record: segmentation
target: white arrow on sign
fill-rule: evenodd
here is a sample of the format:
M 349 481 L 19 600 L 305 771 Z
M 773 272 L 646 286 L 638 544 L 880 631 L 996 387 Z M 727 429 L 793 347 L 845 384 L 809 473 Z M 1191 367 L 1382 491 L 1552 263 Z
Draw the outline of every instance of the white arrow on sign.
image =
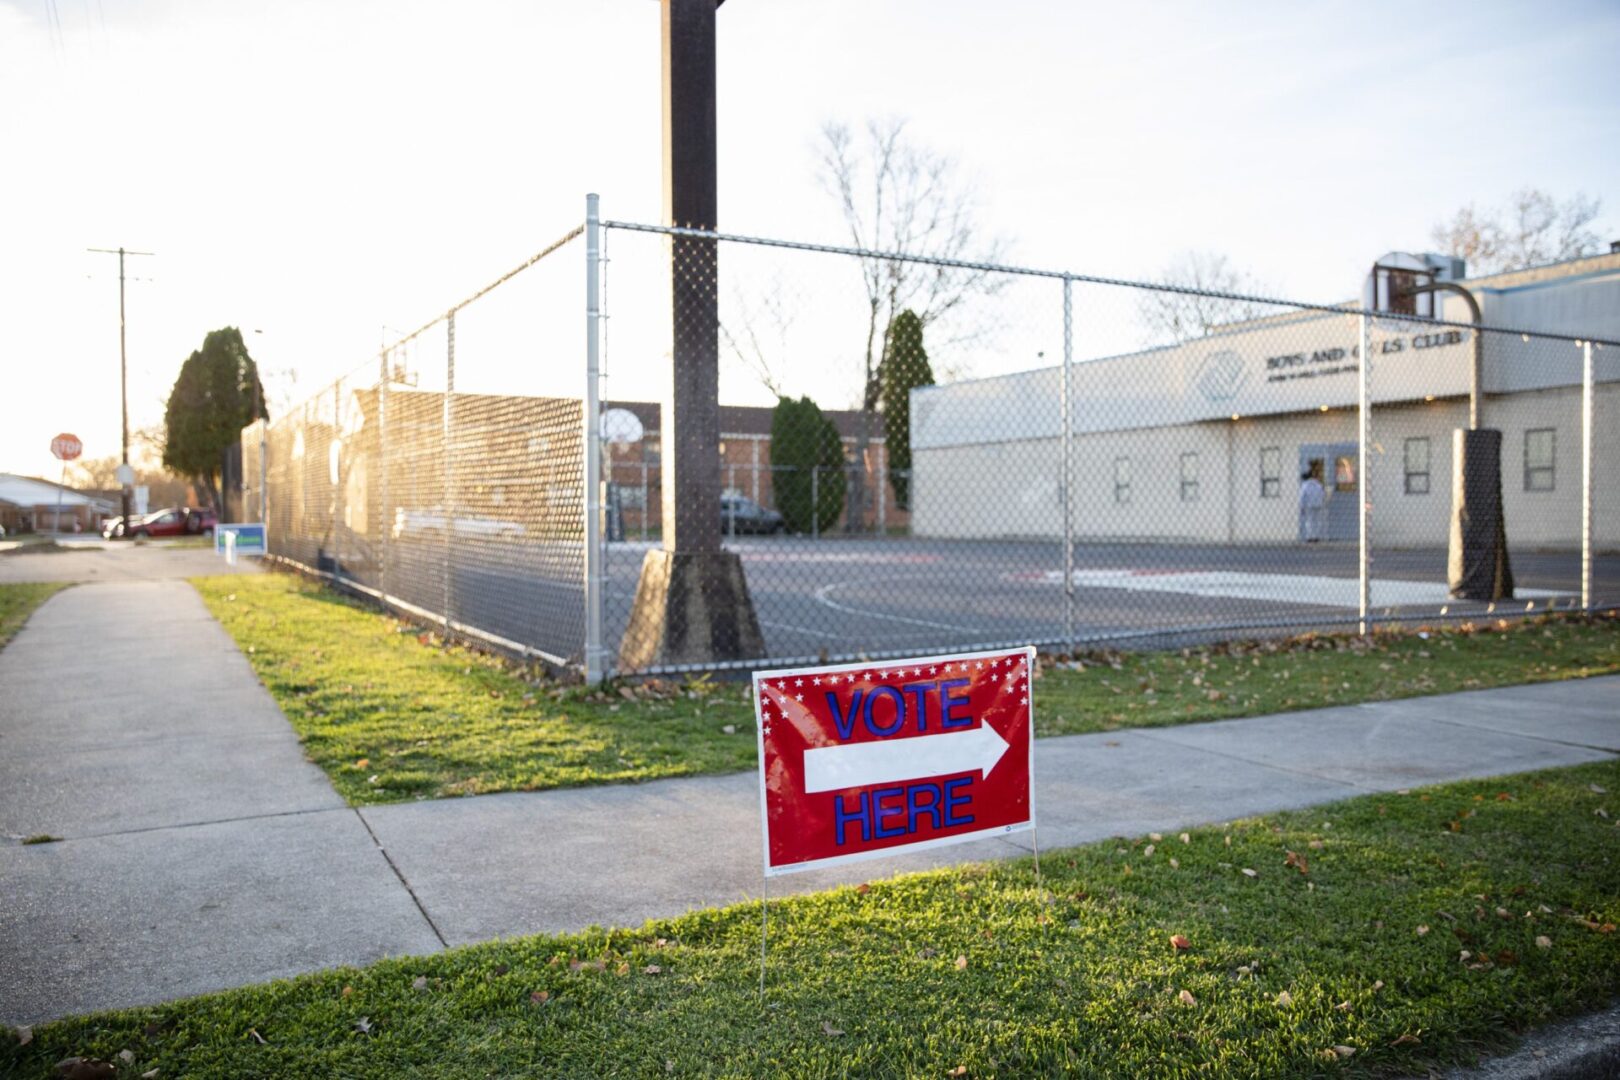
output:
M 986 722 L 975 729 L 924 736 L 814 748 L 804 754 L 805 793 L 813 793 L 978 770 L 987 778 L 1010 745 Z

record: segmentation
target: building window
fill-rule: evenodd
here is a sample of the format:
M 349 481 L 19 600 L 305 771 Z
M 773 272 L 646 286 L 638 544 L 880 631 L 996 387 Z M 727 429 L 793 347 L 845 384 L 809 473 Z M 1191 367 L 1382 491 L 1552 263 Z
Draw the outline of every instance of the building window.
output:
M 1428 437 L 1411 437 L 1404 441 L 1404 490 L 1407 495 L 1427 495 L 1430 491 L 1430 441 Z
M 1198 452 L 1186 452 L 1180 455 L 1180 497 L 1182 502 L 1197 502 L 1199 497 L 1198 460 Z
M 1524 491 L 1553 491 L 1555 487 L 1555 428 L 1526 430 L 1524 440 Z
M 1117 505 L 1128 505 L 1131 501 L 1131 463 L 1129 457 L 1121 457 L 1114 460 L 1114 500 Z
M 1279 447 L 1267 447 L 1260 450 L 1260 498 L 1265 499 L 1280 498 L 1281 456 Z

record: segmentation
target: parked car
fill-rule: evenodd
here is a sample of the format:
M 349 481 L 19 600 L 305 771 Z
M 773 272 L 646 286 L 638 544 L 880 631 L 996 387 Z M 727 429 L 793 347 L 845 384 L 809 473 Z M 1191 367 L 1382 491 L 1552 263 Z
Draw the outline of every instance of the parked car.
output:
M 211 509 L 177 507 L 159 510 L 137 518 L 126 524 L 122 517 L 111 518 L 104 527 L 103 535 L 108 538 L 126 537 L 134 538 L 157 537 L 171 537 L 212 534 L 217 524 L 217 514 Z
M 762 507 L 749 497 L 736 493 L 723 493 L 720 500 L 721 520 L 722 529 L 729 534 L 754 533 L 780 534 L 785 528 L 784 520 L 780 512 Z

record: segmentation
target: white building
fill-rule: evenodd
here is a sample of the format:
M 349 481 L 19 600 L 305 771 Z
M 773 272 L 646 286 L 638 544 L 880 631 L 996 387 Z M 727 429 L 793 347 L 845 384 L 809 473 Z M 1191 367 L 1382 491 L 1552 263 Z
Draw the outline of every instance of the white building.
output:
M 1295 311 L 1241 323 L 1186 343 L 1072 365 L 1073 527 L 1079 539 L 1277 544 L 1298 537 L 1300 474 L 1315 468 L 1328 489 L 1328 540 L 1356 539 L 1357 423 L 1360 316 L 1329 311 Z M 913 533 L 930 537 L 1061 537 L 1060 368 L 1051 368 L 914 390 L 912 399 Z M 1445 547 L 1449 533 L 1453 430 L 1467 426 L 1472 330 L 1380 318 L 1371 327 L 1369 464 L 1372 540 L 1385 547 Z M 1501 430 L 1504 510 L 1511 545 L 1565 548 L 1580 543 L 1582 348 L 1573 341 L 1489 332 L 1484 335 L 1482 426 Z M 1619 252 L 1464 281 L 1481 306 L 1484 325 L 1620 341 L 1620 256 Z M 1620 463 L 1620 347 L 1595 347 L 1594 534 L 1599 547 L 1620 547 L 1620 498 L 1604 494 Z M 1471 319 L 1462 297 L 1445 295 L 1438 317 L 1465 325 Z

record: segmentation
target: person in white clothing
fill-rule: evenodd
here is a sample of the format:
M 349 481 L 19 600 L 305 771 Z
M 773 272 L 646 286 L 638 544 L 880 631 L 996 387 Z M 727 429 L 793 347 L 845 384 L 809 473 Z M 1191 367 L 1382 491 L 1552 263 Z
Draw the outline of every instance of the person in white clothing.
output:
M 1323 485 L 1313 472 L 1302 473 L 1299 497 L 1300 533 L 1305 542 L 1312 543 L 1321 541 L 1323 533 L 1323 520 L 1325 513 L 1325 490 Z

